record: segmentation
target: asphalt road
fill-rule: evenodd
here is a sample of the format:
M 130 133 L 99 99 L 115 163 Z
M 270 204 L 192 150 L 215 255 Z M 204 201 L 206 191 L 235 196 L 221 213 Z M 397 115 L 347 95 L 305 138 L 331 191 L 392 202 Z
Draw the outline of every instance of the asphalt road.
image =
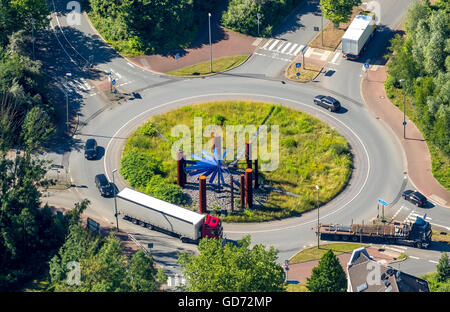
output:
M 319 82 L 304 85 L 281 81 L 279 77 L 288 63 L 270 57 L 255 55 L 242 66 L 225 74 L 201 79 L 175 79 L 148 72 L 134 66 L 114 52 L 96 36 L 86 19 L 82 16 L 80 25 L 67 25 L 65 1 L 52 0 L 56 12 L 61 12 L 58 19 L 53 15 L 53 36 L 49 41 L 55 57 L 48 57 L 55 75 L 61 84 L 65 81 L 58 78 L 71 71 L 73 84 L 70 90 L 71 114 L 79 115 L 80 127 L 73 139 L 65 143 L 65 148 L 56 150 L 48 154 L 48 158 L 65 164 L 75 187 L 63 193 L 57 191 L 47 198 L 49 203 L 65 205 L 88 197 L 93 202 L 87 213 L 114 224 L 113 199 L 101 198 L 94 184 L 94 176 L 99 173 L 106 173 L 112 181 L 112 170 L 119 167 L 121 149 L 128 135 L 145 120 L 151 116 L 177 107 L 202 101 L 228 98 L 253 99 L 282 104 L 307 112 L 326 122 L 345 136 L 350 143 L 355 159 L 355 168 L 348 186 L 338 197 L 320 208 L 320 223 L 344 223 L 368 221 L 377 216 L 377 199 L 381 198 L 391 204 L 385 213 L 394 215 L 401 206 L 407 204 L 398 196 L 409 184 L 405 180 L 405 164 L 401 148 L 391 132 L 372 115 L 361 101 L 359 89 L 362 63 L 343 61 L 335 65 L 334 75 L 320 77 Z M 224 224 L 225 233 L 228 239 L 238 239 L 247 233 L 251 235 L 253 244 L 271 245 L 278 249 L 280 263 L 294 255 L 298 250 L 316 243 L 316 237 L 313 230 L 317 221 L 317 211 L 311 211 L 298 218 L 257 224 Z M 154 242 L 153 254 L 158 264 L 163 265 L 170 274 L 181 273 L 175 265 L 177 252 L 184 250 L 195 252 L 195 246 L 182 244 L 175 238 L 139 227 L 120 219 L 120 228 L 135 234 L 143 243 Z M 139 92 L 141 98 L 112 104 L 96 93 L 94 88 L 83 87 L 85 80 L 111 72 L 124 92 Z M 396 27 L 404 14 L 409 1 L 399 0 L 393 4 L 389 1 L 379 1 L 383 9 L 382 22 L 385 30 L 376 36 L 376 49 L 366 56 L 378 63 L 386 41 L 391 33 L 387 29 Z M 422 270 L 434 271 L 436 261 L 439 257 L 443 246 L 436 246 L 436 251 L 427 251 L 425 259 L 420 249 L 408 248 L 408 252 L 417 258 L 405 261 L 402 270 L 414 274 Z M 344 108 L 343 113 L 330 113 L 311 104 L 313 97 L 320 93 L 331 94 L 340 100 Z M 88 138 L 95 138 L 101 148 L 101 159 L 94 161 L 86 161 L 83 156 L 82 145 Z M 450 226 L 448 211 L 436 206 L 428 210 L 429 215 L 438 225 Z M 279 38 L 285 37 L 290 40 L 302 40 L 308 31 L 287 29 L 286 34 L 280 33 Z M 120 190 L 125 182 L 115 173 L 115 181 Z M 83 69 L 86 60 L 92 60 L 94 68 L 89 70 Z M 402 217 L 408 211 L 403 207 L 397 216 Z M 312 15 L 313 23 L 321 16 Z

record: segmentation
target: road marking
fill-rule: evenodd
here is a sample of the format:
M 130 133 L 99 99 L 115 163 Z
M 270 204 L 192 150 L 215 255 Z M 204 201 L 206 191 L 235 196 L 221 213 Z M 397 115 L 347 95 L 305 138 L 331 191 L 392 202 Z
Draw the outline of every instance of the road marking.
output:
M 450 227 L 445 226 L 434 223 L 429 222 L 431 223 L 430 224 L 435 226 L 443 228 L 449 231 L 450 231 Z
M 255 52 L 254 54 L 256 55 L 268 57 L 275 59 L 284 61 L 289 62 L 292 60 L 290 59 L 280 58 L 280 57 L 269 55 L 259 53 Z
M 420 258 L 415 256 L 408 256 L 408 257 L 413 259 L 420 260 Z
M 297 46 L 298 48 L 298 44 L 294 44 L 291 48 L 286 54 L 292 55 L 292 53 L 296 48 Z
M 290 42 L 288 42 L 284 47 L 282 51 L 280 52 L 282 53 L 286 53 L 284 52 L 288 49 L 289 45 L 290 47 L 292 43 Z
M 336 65 L 340 65 L 336 63 L 337 60 L 340 55 L 340 52 L 337 52 L 333 58 L 331 62 L 332 63 Z
M 394 215 L 393 218 L 394 220 L 396 217 L 399 213 L 404 207 L 405 206 L 401 206 Z
M 281 40 L 275 40 L 275 41 L 270 47 L 268 50 L 272 50 L 280 41 Z
M 276 50 L 275 51 L 275 52 L 279 52 L 281 48 L 285 45 L 285 42 L 281 42 L 280 46 L 279 44 Z
M 295 51 L 293 54 L 296 55 L 298 55 L 300 52 L 304 47 L 304 45 L 300 45 Z
M 261 42 L 263 39 L 264 38 L 258 38 L 251 44 L 254 46 L 258 46 Z
M 262 48 L 263 49 L 267 49 L 267 48 L 271 43 L 274 39 L 269 39 L 271 40 L 268 40 Z
M 438 264 L 439 262 L 438 261 L 430 260 L 427 261 L 431 263 Z

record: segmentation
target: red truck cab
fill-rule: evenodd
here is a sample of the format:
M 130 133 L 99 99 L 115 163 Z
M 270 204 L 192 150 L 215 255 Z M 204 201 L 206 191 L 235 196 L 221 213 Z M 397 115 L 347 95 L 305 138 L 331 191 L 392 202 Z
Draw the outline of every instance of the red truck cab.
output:
M 222 238 L 222 232 L 223 230 L 221 220 L 218 218 L 207 214 L 205 217 L 204 222 L 202 228 L 202 238 L 213 238 L 217 239 Z

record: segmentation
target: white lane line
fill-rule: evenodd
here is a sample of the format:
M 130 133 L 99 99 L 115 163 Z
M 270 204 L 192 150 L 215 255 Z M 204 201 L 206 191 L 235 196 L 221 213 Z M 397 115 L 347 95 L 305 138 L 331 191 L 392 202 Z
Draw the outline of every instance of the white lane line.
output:
M 420 260 L 420 258 L 415 256 L 408 256 L 408 257 L 413 259 Z
M 340 56 L 340 52 L 337 52 L 331 62 L 332 63 L 338 65 L 336 62 L 339 56 Z
M 304 45 L 300 45 L 295 51 L 293 54 L 294 55 L 298 55 L 300 52 L 304 47 Z
M 401 206 L 394 215 L 393 218 L 394 220 L 395 218 L 404 207 L 405 206 Z
M 291 55 L 292 51 L 294 51 L 298 45 L 299 44 L 294 44 L 289 51 L 290 52 L 285 53 Z
M 269 39 L 271 40 L 268 40 L 262 48 L 263 49 L 267 49 L 270 44 L 271 44 L 274 39 Z
M 263 56 L 275 59 L 284 61 L 289 62 L 292 60 L 288 59 L 287 59 L 273 56 L 259 53 L 255 52 L 254 54 L 256 55 Z
M 284 47 L 282 51 L 280 52 L 284 54 L 286 50 L 287 50 L 289 46 L 291 46 L 292 43 L 290 42 L 288 42 Z
M 371 163 L 370 156 L 366 147 L 362 140 L 353 129 L 337 118 L 330 114 L 325 112 L 322 110 L 299 101 L 291 99 L 266 94 L 238 93 L 214 93 L 210 94 L 205 94 L 188 97 L 171 101 L 158 105 L 140 113 L 121 126 L 114 134 L 106 146 L 105 150 L 103 166 L 106 176 L 111 181 L 108 171 L 107 165 L 108 151 L 112 142 L 124 128 L 142 116 L 150 112 L 175 103 L 195 99 L 201 99 L 202 97 L 225 96 L 250 96 L 259 97 L 263 96 L 271 99 L 275 99 L 305 106 L 315 111 L 320 114 L 325 114 L 353 134 L 359 142 L 364 150 L 364 153 L 367 159 L 368 165 L 366 176 L 362 185 L 357 194 L 339 208 L 321 217 L 326 218 L 339 212 L 344 209 L 359 196 L 366 185 L 371 171 Z M 299 227 L 308 224 L 315 223 L 317 220 L 312 220 L 281 228 L 263 230 L 249 231 L 227 231 L 226 233 L 242 234 L 263 233 L 281 231 Z
M 275 42 L 270 46 L 268 50 L 272 50 L 280 41 L 281 40 L 275 40 Z
M 427 261 L 431 263 L 438 264 L 439 262 L 438 261 L 430 260 Z
M 450 231 L 450 227 L 445 226 L 434 223 L 429 222 L 431 223 L 430 224 L 438 227 L 445 228 L 445 229 Z

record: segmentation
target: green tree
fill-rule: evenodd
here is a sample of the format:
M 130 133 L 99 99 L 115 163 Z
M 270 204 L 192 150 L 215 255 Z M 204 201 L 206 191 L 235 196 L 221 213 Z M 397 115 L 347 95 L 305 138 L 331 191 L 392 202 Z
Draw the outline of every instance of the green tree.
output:
M 272 247 L 268 250 L 262 245 L 256 245 L 250 249 L 250 236 L 248 235 L 238 242 L 239 247 L 227 242 L 223 247 L 221 240 L 211 239 L 204 238 L 200 241 L 198 249 L 200 253 L 198 256 L 182 253 L 179 257 L 179 263 L 184 269 L 184 275 L 187 280 L 187 291 L 198 292 L 251 292 L 274 291 L 283 291 L 284 281 L 283 270 L 281 266 L 276 263 L 277 257 L 277 251 Z
M 447 253 L 444 252 L 441 257 L 437 266 L 437 280 L 440 282 L 444 282 L 448 279 L 450 278 L 450 261 L 448 256 Z
M 43 108 L 39 106 L 35 106 L 28 112 L 24 120 L 22 127 L 22 132 L 24 144 L 27 150 L 32 151 L 41 146 L 41 144 L 47 140 L 55 131 L 52 120 L 47 112 Z
M 307 283 L 306 287 L 313 292 L 345 292 L 347 288 L 347 280 L 346 275 L 336 256 L 334 254 L 332 250 L 330 250 L 324 254 L 319 262 L 318 267 L 313 268 L 311 277 L 307 279 Z
M 132 150 L 125 155 L 121 160 L 121 165 L 120 172 L 128 182 L 129 181 L 132 187 L 145 187 L 147 184 L 155 174 L 160 174 L 162 170 L 161 167 L 161 162 L 150 155 L 134 150 Z
M 325 17 L 329 20 L 337 27 L 340 23 L 344 23 L 348 21 L 352 13 L 353 7 L 361 5 L 361 0 L 320 0 L 322 11 Z
M 156 269 L 152 257 L 145 254 L 143 250 L 139 250 L 131 259 L 130 263 L 128 267 L 128 283 L 130 287 L 130 291 L 137 292 L 149 292 L 158 291 L 161 284 L 167 280 L 167 276 L 166 276 L 161 268 Z

